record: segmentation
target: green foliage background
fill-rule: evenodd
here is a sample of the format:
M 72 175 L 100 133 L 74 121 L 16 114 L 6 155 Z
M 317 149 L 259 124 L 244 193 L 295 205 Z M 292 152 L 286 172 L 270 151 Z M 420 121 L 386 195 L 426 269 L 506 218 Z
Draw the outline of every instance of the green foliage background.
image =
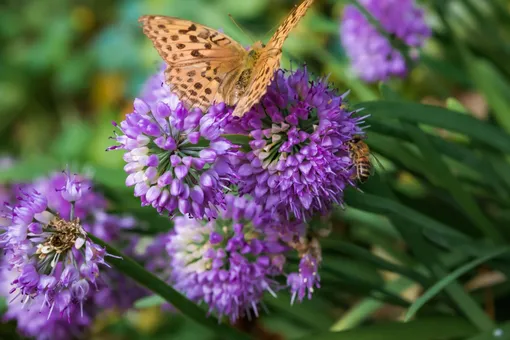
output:
M 361 190 L 345 192 L 346 208 L 335 210 L 330 219 L 313 222 L 332 225 L 333 233 L 323 241 L 322 287 L 314 295 L 313 299 L 291 307 L 285 294 L 264 299 L 269 311 L 242 328 L 244 333 L 205 317 L 205 313 L 129 260 L 113 263 L 120 269 L 181 309 L 182 314 L 159 313 L 160 298 L 145 299 L 123 317 L 108 311 L 92 330 L 92 339 L 222 339 L 226 338 L 379 340 L 436 339 L 510 339 L 510 285 L 506 277 L 510 274 L 510 157 L 510 3 L 505 0 L 421 0 L 435 33 L 407 80 L 392 80 L 385 84 L 367 85 L 350 73 L 338 36 L 339 22 L 344 4 L 356 1 L 318 0 L 284 46 L 283 68 L 297 67 L 305 62 L 315 75 L 330 74 L 330 79 L 341 90 L 350 89 L 349 102 L 371 114 L 367 142 L 384 165 Z M 295 3 L 289 0 L 104 0 L 82 1 L 50 0 L 28 1 L 5 0 L 0 6 L 0 152 L 18 160 L 14 167 L 0 173 L 1 183 L 26 180 L 63 168 L 65 164 L 89 172 L 111 198 L 113 210 L 129 212 L 146 221 L 153 233 L 171 226 L 149 208 L 143 209 L 125 186 L 121 152 L 104 153 L 113 130 L 110 121 L 122 119 L 147 76 L 157 71 L 160 59 L 136 21 L 140 14 L 161 14 L 182 17 L 221 29 L 247 46 L 252 41 L 227 18 L 229 12 L 250 35 L 267 40 L 271 31 Z M 13 324 L 0 325 L 0 339 L 17 338 Z

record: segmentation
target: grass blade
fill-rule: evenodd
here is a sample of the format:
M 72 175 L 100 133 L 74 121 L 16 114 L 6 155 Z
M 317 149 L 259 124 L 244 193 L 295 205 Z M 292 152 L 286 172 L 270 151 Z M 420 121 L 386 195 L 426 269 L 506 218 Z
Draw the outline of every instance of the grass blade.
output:
M 454 239 L 469 241 L 471 240 L 464 234 L 454 229 L 449 226 L 437 221 L 430 217 L 422 214 L 399 203 L 394 200 L 384 197 L 366 193 L 361 193 L 353 191 L 347 191 L 345 201 L 357 208 L 373 212 L 385 214 L 395 214 L 407 221 L 426 229 L 434 230 L 440 234 L 446 235 Z
M 394 322 L 374 325 L 341 332 L 332 332 L 316 334 L 300 338 L 298 340 L 401 340 L 407 340 L 411 339 L 416 340 L 446 339 L 453 338 L 460 338 L 475 335 L 476 329 L 472 325 L 463 318 L 453 317 L 431 317 L 412 321 L 407 323 Z
M 360 324 L 376 311 L 384 305 L 384 302 L 373 298 L 366 298 L 357 304 L 343 315 L 340 319 L 335 322 L 335 324 L 331 326 L 330 331 L 335 332 L 342 331 L 356 327 Z M 395 294 L 399 294 L 413 285 L 414 283 L 406 278 L 400 277 L 386 283 L 386 290 Z
M 121 260 L 110 256 L 107 262 L 125 275 L 130 277 L 143 286 L 162 297 L 189 318 L 202 325 L 210 329 L 224 338 L 233 339 L 251 339 L 248 335 L 242 333 L 224 324 L 219 324 L 217 319 L 213 317 L 207 317 L 206 312 L 181 294 L 151 273 L 147 271 L 140 265 L 132 259 L 121 253 L 117 250 L 96 237 L 89 235 L 94 242 L 106 248 L 107 252 L 110 254 L 121 257 Z
M 502 255 L 510 250 L 509 246 L 503 248 L 499 248 L 491 252 L 486 255 L 472 261 L 462 266 L 455 270 L 439 281 L 431 287 L 420 297 L 413 303 L 406 314 L 406 321 L 410 319 L 425 303 L 431 299 L 436 295 L 444 288 L 450 284 L 462 275 L 478 266 L 483 263 L 491 259 Z
M 462 186 L 443 161 L 441 156 L 435 149 L 430 142 L 427 135 L 419 128 L 413 124 L 408 123 L 404 123 L 409 134 L 421 151 L 423 158 L 427 160 L 426 165 L 429 173 L 435 174 L 435 178 L 439 181 L 441 186 L 448 190 L 453 197 L 463 209 L 465 213 L 481 231 L 487 237 L 491 239 L 495 242 L 501 242 L 503 238 L 499 231 L 492 224 L 483 213 L 476 202 L 470 194 L 464 190 Z
M 476 119 L 470 116 L 440 107 L 410 102 L 384 101 L 373 101 L 369 102 L 363 102 L 355 105 L 355 108 L 365 108 L 365 112 L 369 113 L 373 116 L 386 119 L 391 118 L 412 122 L 434 126 L 461 133 L 506 153 L 510 153 L 510 135 L 506 133 L 501 129 L 488 123 Z

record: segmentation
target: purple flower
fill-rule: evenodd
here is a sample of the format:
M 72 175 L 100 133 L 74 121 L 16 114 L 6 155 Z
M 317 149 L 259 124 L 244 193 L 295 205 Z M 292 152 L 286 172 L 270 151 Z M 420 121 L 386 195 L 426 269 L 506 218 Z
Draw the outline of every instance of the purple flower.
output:
M 6 205 L 7 209 L 3 216 L 9 221 L 0 236 L 0 244 L 4 249 L 7 269 L 15 274 L 11 291 L 14 299 L 18 299 L 24 304 L 40 303 L 39 308 L 46 309 L 50 318 L 53 312 L 72 316 L 77 306 L 81 310 L 90 290 L 98 286 L 99 280 L 99 266 L 106 264 L 103 258 L 107 255 L 104 249 L 93 243 L 88 236 L 81 219 L 88 215 L 86 209 L 94 209 L 102 200 L 88 191 L 81 193 L 82 183 L 78 177 L 60 174 L 45 182 L 41 179 L 34 187 L 27 186 L 18 190 L 16 205 Z M 82 200 L 91 204 L 78 210 Z M 36 187 L 44 189 L 39 192 Z M 55 197 L 55 192 L 60 198 Z
M 292 295 L 291 298 L 291 304 L 293 304 L 296 298 L 301 302 L 306 295 L 310 300 L 315 288 L 320 288 L 320 277 L 318 273 L 318 268 L 322 260 L 320 256 L 318 256 L 309 250 L 307 250 L 304 254 L 300 254 L 301 258 L 299 265 L 299 271 L 296 273 L 292 273 L 287 276 L 287 283 L 290 289 Z
M 269 214 L 265 213 L 261 206 L 244 198 L 227 195 L 225 208 L 216 220 L 200 221 L 183 217 L 176 217 L 174 230 L 171 234 L 167 249 L 171 257 L 172 279 L 176 288 L 193 301 L 206 303 L 209 307 L 209 312 L 215 312 L 219 317 L 226 316 L 233 322 L 244 316 L 250 316 L 251 312 L 258 316 L 258 305 L 266 291 L 274 296 L 276 291 L 282 288 L 273 278 L 282 274 L 285 261 L 284 254 L 290 248 L 280 241 L 276 232 L 277 228 Z
M 108 149 L 124 148 L 127 152 L 123 156 L 127 164 L 123 167 L 128 174 L 125 185 L 134 187 L 135 196 L 140 197 L 143 205 L 150 205 L 157 209 L 159 213 L 166 211 L 171 215 L 178 211 L 196 218 L 208 217 L 213 219 L 217 214 L 217 207 L 224 205 L 224 192 L 235 178 L 231 165 L 230 158 L 237 153 L 237 147 L 226 139 L 221 137 L 222 124 L 210 125 L 211 120 L 220 120 L 219 116 L 225 115 L 229 112 L 223 103 L 211 107 L 208 114 L 202 117 L 202 112 L 198 109 L 187 111 L 175 95 L 168 92 L 163 96 L 159 93 L 153 96 L 157 102 L 146 102 L 137 98 L 134 103 L 134 112 L 127 115 L 125 120 L 116 125 L 122 133 L 116 136 L 117 145 Z
M 288 221 L 293 217 L 304 221 L 317 212 L 327 213 L 333 204 L 342 204 L 343 191 L 347 185 L 355 185 L 350 179 L 353 170 L 347 143 L 355 134 L 363 134 L 359 126 L 365 117 L 357 118 L 349 111 L 345 109 L 344 95 L 338 95 L 334 90 L 329 88 L 325 80 L 310 81 L 306 67 L 288 75 L 278 71 L 261 104 L 255 106 L 239 120 L 232 122 L 230 129 L 248 133 L 252 139 L 249 143 L 251 150 L 238 159 L 239 192 L 253 197 L 257 203 L 276 214 L 286 216 Z
M 65 340 L 73 338 L 78 334 L 84 334 L 93 321 L 90 315 L 89 304 L 86 304 L 85 310 L 75 309 L 71 311 L 70 318 L 74 322 L 69 322 L 68 316 L 57 312 L 50 313 L 50 307 L 45 304 L 44 297 L 40 295 L 33 298 L 33 300 L 30 305 L 24 304 L 22 300 L 18 299 L 8 301 L 8 308 L 6 312 L 3 316 L 4 320 L 16 320 L 18 329 L 22 335 L 29 337 L 33 337 L 38 340 Z M 0 294 L 9 300 L 10 291 L 11 287 L 10 282 L 16 279 L 16 271 L 9 271 L 4 265 L 0 271 Z
M 170 260 L 166 247 L 170 240 L 170 235 L 167 233 L 161 233 L 152 238 L 149 242 L 145 242 L 146 244 L 145 248 L 142 255 L 140 257 L 145 264 L 145 268 L 151 272 L 156 274 L 163 280 L 167 281 L 171 274 L 171 268 L 169 265 Z
M 405 59 L 399 51 L 393 48 L 389 40 L 380 34 L 355 6 L 348 4 L 345 8 L 340 28 L 341 41 L 352 64 L 354 71 L 364 80 L 370 82 L 385 80 L 392 76 L 405 77 L 408 71 Z M 418 50 L 431 35 L 431 30 L 424 19 L 425 12 L 415 4 L 414 0 L 383 0 L 379 1 L 365 0 L 358 1 L 378 20 L 386 31 L 395 36 L 412 49 L 410 51 L 412 59 L 418 59 Z
M 13 192 L 18 198 L 16 205 L 6 205 L 5 220 L 9 221 L 2 230 L 0 238 L 5 255 L 0 263 L 0 293 L 8 302 L 5 318 L 16 320 L 18 328 L 22 334 L 42 340 L 85 337 L 96 315 L 109 307 L 124 310 L 132 306 L 133 302 L 148 293 L 133 281 L 114 270 L 103 265 L 106 254 L 104 249 L 91 242 L 87 236 L 89 232 L 109 242 L 113 242 L 132 257 L 136 241 L 133 235 L 121 233 L 138 225 L 137 221 L 129 216 L 116 216 L 105 212 L 106 201 L 104 197 L 93 190 L 91 181 L 77 175 L 70 176 L 69 171 L 39 179 Z
M 120 216 L 107 213 L 103 210 L 94 210 L 92 213 L 91 223 L 84 223 L 84 229 L 106 242 L 118 241 L 122 238 L 122 233 L 137 226 L 138 221 L 130 215 Z
M 74 207 L 74 216 L 83 220 L 89 214 L 93 211 L 102 210 L 106 207 L 106 201 L 104 197 L 90 189 L 92 186 L 92 182 L 82 176 L 72 175 L 67 171 L 62 173 L 56 173 L 48 177 L 45 177 L 35 180 L 32 185 L 35 190 L 45 195 L 49 209 L 57 212 L 64 219 L 70 219 L 71 208 Z M 80 191 L 80 198 L 72 204 L 68 199 L 72 197 L 76 193 L 76 189 Z M 67 186 L 71 190 L 67 192 Z

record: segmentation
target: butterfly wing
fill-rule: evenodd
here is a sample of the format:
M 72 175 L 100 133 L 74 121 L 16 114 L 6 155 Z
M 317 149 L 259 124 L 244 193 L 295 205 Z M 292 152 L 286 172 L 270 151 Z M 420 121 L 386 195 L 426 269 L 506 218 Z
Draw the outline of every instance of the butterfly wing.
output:
M 296 6 L 277 29 L 272 37 L 261 53 L 254 67 L 252 78 L 247 90 L 243 97 L 241 97 L 233 113 L 234 116 L 242 117 L 252 106 L 258 102 L 263 95 L 267 92 L 267 88 L 271 82 L 277 69 L 279 68 L 283 44 L 291 30 L 295 27 L 301 18 L 305 15 L 307 10 L 312 4 L 314 0 L 305 0 L 298 6 Z
M 167 64 L 165 75 L 166 81 L 172 91 L 178 95 L 188 108 L 197 107 L 204 110 L 214 102 L 220 102 L 225 100 L 218 90 L 225 81 L 231 81 L 242 72 L 243 63 L 247 55 L 246 51 L 241 45 L 225 35 L 213 29 L 193 22 L 172 17 L 147 15 L 139 18 L 142 25 L 144 34 L 151 39 L 155 48 Z

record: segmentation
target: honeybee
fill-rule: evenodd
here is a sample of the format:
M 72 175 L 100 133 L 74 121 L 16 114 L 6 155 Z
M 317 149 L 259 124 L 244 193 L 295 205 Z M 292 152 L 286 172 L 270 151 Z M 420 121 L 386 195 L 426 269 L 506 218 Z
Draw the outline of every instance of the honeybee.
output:
M 356 135 L 348 142 L 350 157 L 353 161 L 353 165 L 355 168 L 355 173 L 353 174 L 351 179 L 358 179 L 361 183 L 365 183 L 368 179 L 373 173 L 374 169 L 370 158 L 371 154 L 370 150 L 367 144 L 363 140 L 363 136 Z

